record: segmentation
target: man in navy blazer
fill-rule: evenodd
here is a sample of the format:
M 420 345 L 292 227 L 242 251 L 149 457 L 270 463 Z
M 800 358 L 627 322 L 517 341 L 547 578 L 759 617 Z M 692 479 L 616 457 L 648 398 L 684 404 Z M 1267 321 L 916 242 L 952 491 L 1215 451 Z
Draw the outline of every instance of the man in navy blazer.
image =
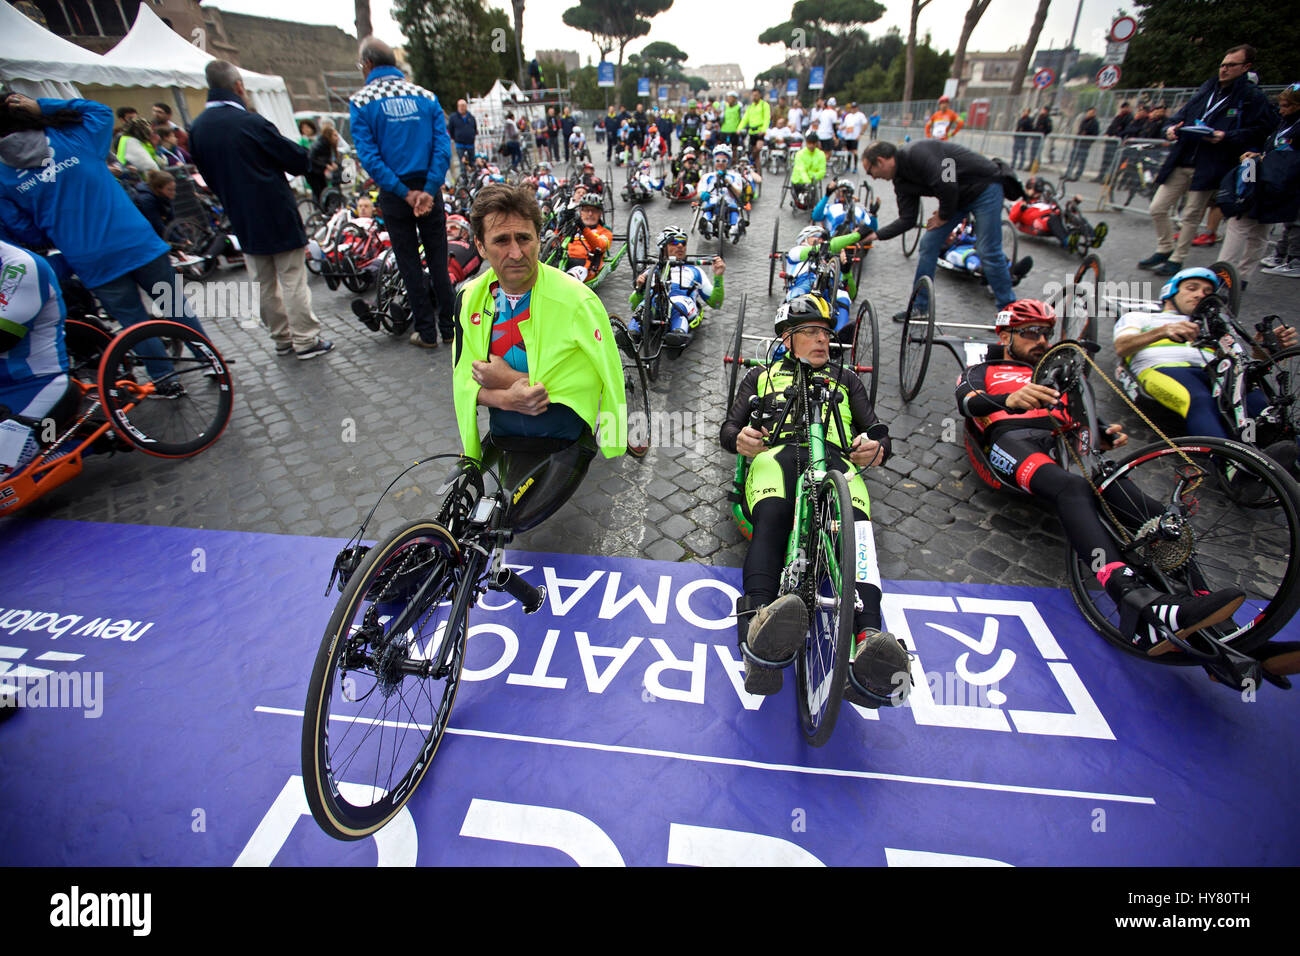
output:
M 221 199 L 251 275 L 258 282 L 262 321 L 269 331 L 279 357 L 295 353 L 299 359 L 315 358 L 333 349 L 332 343 L 320 337 L 320 322 L 312 311 L 310 293 L 307 286 L 306 253 L 307 240 L 286 175 L 300 175 L 311 171 L 308 150 L 281 135 L 270 121 L 246 109 L 246 91 L 237 67 L 227 61 L 213 60 L 205 69 L 209 90 L 207 106 L 194 122 L 190 132 L 191 154 L 206 183 Z

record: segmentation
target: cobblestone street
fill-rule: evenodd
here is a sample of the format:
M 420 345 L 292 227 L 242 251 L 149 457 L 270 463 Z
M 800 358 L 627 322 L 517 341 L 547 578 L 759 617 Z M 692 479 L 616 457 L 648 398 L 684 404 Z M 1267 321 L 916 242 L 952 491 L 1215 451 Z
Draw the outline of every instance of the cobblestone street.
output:
M 133 454 L 88 458 L 83 476 L 30 507 L 25 516 L 341 537 L 350 536 L 392 477 L 418 457 L 460 450 L 453 420 L 449 347 L 427 352 L 365 328 L 351 315 L 351 293 L 312 281 L 315 308 L 337 349 L 310 363 L 277 357 L 266 332 L 227 320 L 207 320 L 208 332 L 233 365 L 235 409 L 227 432 L 214 447 L 193 459 L 174 461 Z M 645 459 L 596 460 L 580 493 L 552 521 L 516 540 L 517 549 L 636 557 L 739 566 L 745 548 L 726 501 L 734 462 L 717 444 L 728 382 L 722 362 L 743 294 L 747 296 L 746 329 L 768 334 L 779 296 L 767 297 L 768 257 L 775 222 L 780 221 L 782 249 L 791 245 L 803 220 L 776 208 L 780 187 L 768 184 L 757 202 L 749 234 L 728 253 L 725 306 L 708 314 L 691 348 L 677 361 L 665 360 L 652 391 L 652 411 L 689 411 L 698 426 L 693 444 L 655 447 Z M 882 576 L 896 578 L 1051 586 L 1063 584 L 1062 539 L 1058 522 L 1030 500 L 986 490 L 969 469 L 952 395 L 958 368 L 948 352 L 936 346 L 921 393 L 910 405 L 900 403 L 897 372 L 900 328 L 889 317 L 905 305 L 915 266 L 895 241 L 877 245 L 866 261 L 859 297 L 870 296 L 880 322 L 881 356 L 877 409 L 895 437 L 893 460 L 868 476 Z M 1100 252 L 1109 281 L 1146 281 L 1152 296 L 1160 287 L 1133 264 L 1154 249 L 1154 232 L 1146 216 L 1094 213 L 1097 185 L 1083 184 L 1088 218 L 1108 221 L 1111 232 Z M 380 538 L 399 520 L 431 513 L 449 461 L 427 464 L 402 480 L 376 514 L 367 536 Z M 993 301 L 978 283 L 941 271 L 935 282 L 937 319 L 993 323 Z M 1019 255 L 1033 255 L 1036 266 L 1017 291 L 1021 297 L 1041 296 L 1046 284 L 1069 282 L 1079 260 L 1049 242 L 1023 239 Z M 1268 313 L 1294 317 L 1283 301 L 1300 287 L 1285 277 L 1256 277 L 1242 304 L 1249 325 Z M 623 262 L 599 290 L 610 313 L 627 314 L 632 272 Z M 690 225 L 690 209 L 657 197 L 646 207 L 652 239 L 667 224 Z M 1101 385 L 1102 411 L 1125 424 L 1135 444 L 1154 437 Z M 1109 319 L 1100 323 L 1101 368 L 1114 368 Z M 894 217 L 893 189 L 882 182 L 881 225 Z M 1222 246 L 1194 250 L 1187 265 L 1208 265 Z M 625 228 L 630 207 L 617 201 L 615 235 Z M 242 270 L 215 278 L 243 280 Z

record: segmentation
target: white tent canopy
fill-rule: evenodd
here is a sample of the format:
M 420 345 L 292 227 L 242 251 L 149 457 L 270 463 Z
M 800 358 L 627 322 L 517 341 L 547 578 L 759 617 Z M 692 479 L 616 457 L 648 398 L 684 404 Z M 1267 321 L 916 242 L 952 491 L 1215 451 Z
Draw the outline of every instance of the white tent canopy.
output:
M 148 82 L 140 85 L 163 86 L 181 86 L 203 89 L 207 87 L 204 71 L 208 63 L 217 58 L 188 42 L 164 23 L 143 1 L 131 30 L 115 47 L 100 58 L 106 66 L 148 73 Z M 241 69 L 240 73 L 254 109 L 274 123 L 283 135 L 297 139 L 291 101 L 283 78 Z
M 77 95 L 72 83 L 95 83 L 103 85 L 152 86 L 145 72 L 130 66 L 106 64 L 103 58 L 52 33 L 31 20 L 7 2 L 0 5 L 0 36 L 5 37 L 0 49 L 0 79 L 29 94 L 67 98 Z
M 207 89 L 204 68 L 214 57 L 180 37 L 142 1 L 130 32 L 107 54 L 99 56 L 51 33 L 7 3 L 0 3 L 0 35 L 5 38 L 0 53 L 0 78 L 28 95 L 70 99 L 80 95 L 74 84 L 120 87 Z M 282 77 L 241 70 L 252 108 L 272 121 L 282 134 L 294 139 L 298 136 L 288 89 Z

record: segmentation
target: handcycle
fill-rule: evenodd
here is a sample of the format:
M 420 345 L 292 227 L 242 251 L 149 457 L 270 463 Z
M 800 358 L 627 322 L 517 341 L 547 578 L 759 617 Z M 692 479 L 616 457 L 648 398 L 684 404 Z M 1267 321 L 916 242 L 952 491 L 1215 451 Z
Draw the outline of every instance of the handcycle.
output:
M 777 597 L 796 593 L 806 605 L 810 631 L 795 656 L 796 700 L 803 735 L 812 747 L 826 744 L 836 724 L 848 676 L 853 637 L 853 618 L 858 599 L 856 592 L 856 526 L 848 480 L 843 472 L 828 468 L 827 445 L 838 447 L 847 461 L 850 444 L 840 412 L 838 380 L 797 361 L 794 382 L 788 390 L 783 414 L 770 427 L 771 434 L 781 434 L 787 423 L 800 430 L 798 441 L 808 449 L 807 462 L 794 487 L 795 512 Z M 743 493 L 750 460 L 738 454 L 732 492 L 733 514 L 743 535 L 749 539 L 753 532 Z M 757 395 L 751 402 L 749 425 L 763 427 Z M 878 441 L 888 434 L 887 426 L 877 424 L 868 435 Z M 769 666 L 747 655 L 755 666 Z
M 716 239 L 718 243 L 718 254 L 725 257 L 726 248 L 729 240 L 733 245 L 738 244 L 745 231 L 747 224 L 743 201 L 731 195 L 729 184 L 720 178 L 715 185 L 715 194 L 708 203 L 713 213 L 711 220 L 704 216 L 704 205 L 698 197 L 692 204 L 693 216 L 690 231 L 699 235 L 708 243 Z M 730 224 L 728 196 L 736 204 L 734 208 L 737 212 L 737 227 L 734 237 L 729 238 Z
M 41 446 L 33 460 L 0 480 L 0 514 L 12 514 L 79 475 L 86 454 L 136 449 L 161 458 L 186 458 L 205 450 L 220 437 L 230 419 L 233 391 L 228 365 L 208 339 L 184 324 L 167 321 L 145 321 L 113 334 L 101 323 L 91 316 L 65 321 L 65 340 L 69 361 L 69 390 L 44 420 L 14 415 L 6 416 L 31 429 Z
M 1199 324 L 1202 332 L 1190 346 L 1214 351 L 1205 365 L 1211 393 L 1215 397 L 1220 415 L 1235 441 L 1262 450 L 1279 443 L 1293 462 L 1299 450 L 1295 444 L 1300 432 L 1300 345 L 1283 349 L 1272 331 L 1281 317 L 1268 315 L 1255 324 L 1255 338 L 1239 323 L 1224 300 L 1213 294 L 1202 300 L 1191 320 Z M 1144 387 L 1122 361 L 1115 368 L 1115 379 L 1129 401 L 1148 403 L 1153 411 L 1165 408 L 1147 394 Z M 1257 390 L 1265 403 L 1256 414 L 1250 414 L 1248 396 Z
M 1160 143 L 1131 143 L 1122 146 L 1120 161 L 1115 174 L 1103 188 L 1103 200 L 1116 208 L 1128 207 L 1134 198 L 1140 194 L 1149 200 L 1153 199 L 1158 188 L 1155 181 L 1164 159 L 1166 150 Z
M 589 287 L 595 289 L 613 272 L 626 255 L 635 277 L 649 264 L 649 226 L 644 210 L 638 205 L 632 208 L 628 218 L 627 232 L 623 234 L 614 233 L 610 248 L 606 253 L 596 274 L 584 280 Z M 560 210 L 551 222 L 544 224 L 540 240 L 539 261 L 563 269 L 568 256 L 567 251 L 568 243 L 581 227 L 575 212 L 567 209 Z M 607 187 L 603 198 L 609 202 L 609 191 Z M 623 243 L 615 249 L 614 243 Z
M 672 306 L 667 274 L 671 266 L 683 263 L 667 254 L 666 246 L 660 246 L 657 258 L 648 265 L 650 271 L 644 291 L 644 300 L 637 306 L 636 315 L 640 329 L 640 336 L 635 349 L 651 381 L 658 379 L 661 358 L 665 350 L 673 360 L 681 355 L 683 348 L 665 348 L 664 340 L 670 326 Z M 712 255 L 686 256 L 684 263 L 705 267 L 712 265 Z M 634 261 L 634 281 L 646 269 L 636 270 Z M 744 298 L 742 293 L 742 312 Z
M 1058 200 L 1058 196 L 1065 196 L 1064 181 L 1059 191 L 1045 180 L 1041 180 L 1039 197 L 1035 202 L 1050 204 L 1059 216 L 1066 231 L 1068 242 L 1066 248 L 1071 252 L 1086 256 L 1092 248 L 1099 248 L 1109 231 L 1105 223 L 1099 223 L 1095 228 L 1080 211 L 1080 202 L 1077 195 L 1067 199 L 1063 206 Z M 1008 223 L 1013 231 L 1037 238 L 1049 238 L 1055 241 L 1056 237 L 1050 232 L 1037 232 L 1023 224 L 1014 222 L 1011 217 L 1017 206 L 1023 204 L 1032 204 L 1026 196 L 1008 207 L 1003 229 L 1005 237 Z
M 597 449 L 589 430 L 577 442 L 497 439 L 479 461 L 447 453 L 416 461 L 392 481 L 379 500 L 410 470 L 433 460 L 456 459 L 458 463 L 440 490 L 443 500 L 435 516 L 406 523 L 374 547 L 361 544 L 379 501 L 336 557 L 326 589 L 327 596 L 337 584 L 340 594 L 315 659 L 304 708 L 300 753 L 307 801 L 315 820 L 328 835 L 341 840 L 359 840 L 379 830 L 401 810 L 430 769 L 459 689 L 472 608 L 488 590 L 502 591 L 518 601 L 526 614 L 535 613 L 545 601 L 545 587 L 532 585 L 503 564 L 505 546 L 516 536 L 550 518 L 577 490 Z M 485 491 L 485 477 L 496 487 Z
M 988 335 L 996 330 L 989 324 L 936 321 L 935 289 L 931 278 L 923 276 L 916 280 L 908 304 L 900 342 L 899 369 L 900 398 L 908 404 L 920 393 L 930 362 L 935 343 L 947 349 L 962 368 L 982 360 L 987 348 L 996 341 Z M 1076 340 L 1096 345 L 1096 325 L 1092 317 L 1104 276 L 1102 264 L 1096 254 L 1088 254 L 1076 270 L 1073 282 L 1049 295 L 1047 301 L 1062 318 L 1059 341 Z M 981 337 L 946 334 L 944 329 L 960 329 L 983 333 Z M 923 309 L 917 304 L 922 298 L 927 302 Z
M 843 248 L 849 259 L 855 287 L 860 287 L 862 270 L 867 254 L 872 247 L 872 243 L 857 242 Z M 779 218 L 774 223 L 772 247 L 769 254 L 769 272 L 768 295 L 773 293 L 774 279 L 778 273 L 777 264 L 785 258 L 786 251 L 780 248 L 780 223 Z M 853 230 L 853 223 L 856 218 L 855 203 L 851 200 L 847 207 L 843 220 L 836 229 L 832 238 L 847 234 Z M 860 197 L 856 202 L 870 209 L 870 186 L 864 182 L 859 188 Z M 783 268 L 779 273 L 784 283 L 784 289 L 788 291 L 790 284 L 790 277 Z
M 816 204 L 817 183 L 807 183 L 795 184 L 791 182 L 793 171 L 793 163 L 787 169 L 778 201 L 778 209 L 783 208 L 786 195 L 790 196 L 792 213 L 797 217 L 801 213 L 810 212 Z
M 1140 584 L 1167 593 L 1208 593 L 1233 586 L 1246 592 L 1246 601 L 1233 617 L 1182 638 L 1162 625 L 1162 642 L 1153 652 L 1138 646 L 1119 627 L 1121 611 L 1097 579 L 1094 567 L 1067 546 L 1067 573 L 1072 596 L 1087 620 L 1112 644 L 1144 660 L 1170 665 L 1201 665 L 1215 680 L 1237 689 L 1257 689 L 1263 679 L 1287 689 L 1287 648 L 1270 648 L 1267 643 L 1292 617 L 1300 603 L 1300 488 L 1275 462 L 1236 442 L 1204 437 L 1168 438 L 1130 402 L 1129 406 L 1161 439 L 1112 461 L 1102 456 L 1098 444 L 1103 435 L 1090 383 L 1097 380 L 1120 392 L 1091 359 L 1096 345 L 1068 340 L 1053 345 L 1035 366 L 1033 381 L 1059 390 L 1070 421 L 1057 420 L 1055 462 L 1087 479 L 1098 500 L 1098 514 L 1119 553 L 1136 574 Z M 975 473 L 991 487 L 1023 493 L 995 473 L 982 442 L 968 418 L 965 444 Z

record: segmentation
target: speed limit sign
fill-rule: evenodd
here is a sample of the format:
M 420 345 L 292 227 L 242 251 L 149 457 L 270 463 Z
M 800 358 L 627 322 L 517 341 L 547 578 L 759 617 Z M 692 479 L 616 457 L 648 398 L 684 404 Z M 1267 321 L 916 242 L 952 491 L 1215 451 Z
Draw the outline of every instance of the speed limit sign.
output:
M 1121 73 L 1120 69 L 1118 65 L 1111 64 L 1105 66 L 1100 69 L 1096 76 L 1096 85 L 1101 90 L 1108 90 L 1113 88 L 1118 84 Z

